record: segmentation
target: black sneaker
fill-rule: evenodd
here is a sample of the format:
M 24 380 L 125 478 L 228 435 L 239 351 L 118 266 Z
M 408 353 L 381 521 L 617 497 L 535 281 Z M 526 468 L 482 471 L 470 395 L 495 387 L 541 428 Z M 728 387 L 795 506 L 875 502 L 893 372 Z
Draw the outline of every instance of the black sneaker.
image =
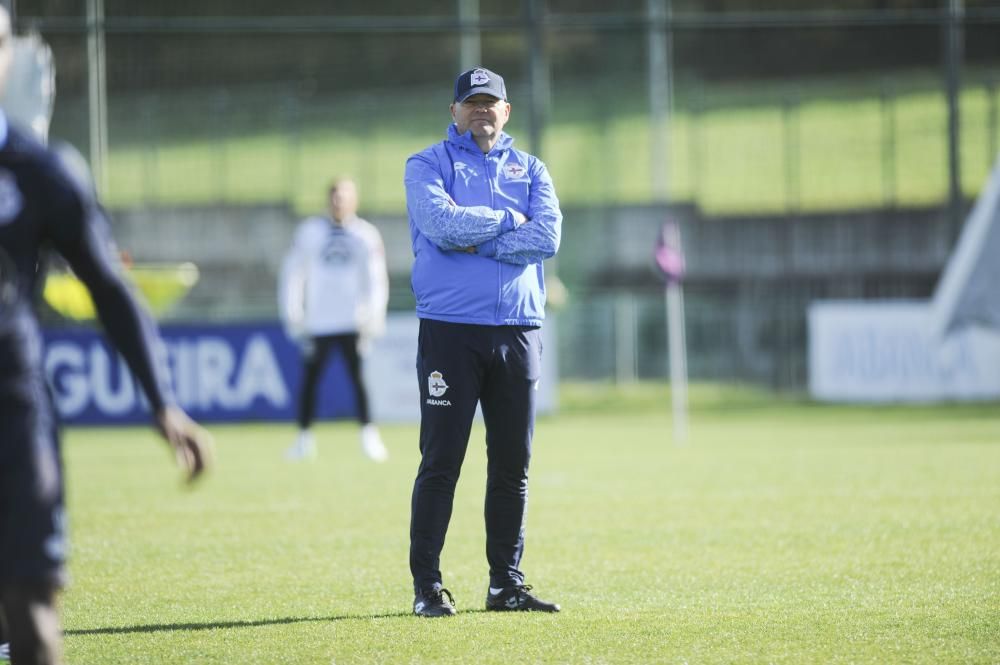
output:
M 413 608 L 414 615 L 425 617 L 438 617 L 456 615 L 455 602 L 451 593 L 444 588 L 422 591 L 418 591 L 415 596 Z
M 528 592 L 533 588 L 529 585 L 518 585 L 507 587 L 495 594 L 488 592 L 486 603 L 486 611 L 523 611 L 560 612 L 560 605 L 543 601 Z

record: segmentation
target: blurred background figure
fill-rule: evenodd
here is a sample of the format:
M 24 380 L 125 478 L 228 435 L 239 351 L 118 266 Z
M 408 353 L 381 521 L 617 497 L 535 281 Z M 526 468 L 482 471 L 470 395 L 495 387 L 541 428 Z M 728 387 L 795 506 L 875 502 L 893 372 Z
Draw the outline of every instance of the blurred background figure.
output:
M 3 108 L 11 122 L 31 131 L 44 143 L 48 141 L 49 128 L 55 97 L 55 66 L 51 48 L 36 32 L 12 38 L 12 59 L 6 85 L 1 97 Z
M 329 216 L 311 216 L 300 224 L 282 266 L 279 289 L 280 314 L 287 334 L 297 343 L 302 352 L 303 374 L 298 397 L 297 422 L 300 433 L 286 453 L 287 459 L 296 460 L 316 456 L 316 446 L 311 428 L 315 415 L 318 383 L 331 352 L 336 349 L 346 364 L 354 393 L 357 419 L 361 426 L 361 449 L 366 456 L 378 463 L 387 460 L 388 452 L 371 417 L 368 390 L 363 377 L 362 360 L 372 338 L 384 333 L 388 293 L 388 278 L 382 236 L 374 225 L 357 216 L 358 194 L 355 182 L 343 177 L 329 187 Z

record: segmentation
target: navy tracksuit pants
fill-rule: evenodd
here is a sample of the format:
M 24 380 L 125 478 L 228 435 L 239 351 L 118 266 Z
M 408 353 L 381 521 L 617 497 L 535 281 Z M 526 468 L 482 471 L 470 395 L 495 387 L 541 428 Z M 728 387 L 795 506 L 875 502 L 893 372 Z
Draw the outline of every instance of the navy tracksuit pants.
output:
M 486 547 L 491 587 L 502 587 L 523 583 L 524 577 L 519 567 L 523 551 L 529 462 L 534 424 L 536 388 L 541 372 L 541 330 L 533 327 L 472 325 L 421 319 L 419 332 L 417 366 L 421 397 L 420 464 L 412 495 L 410 565 L 416 590 L 441 586 L 440 557 L 451 515 L 455 489 L 463 463 L 477 404 L 481 404 L 486 429 L 487 479 L 485 507 Z

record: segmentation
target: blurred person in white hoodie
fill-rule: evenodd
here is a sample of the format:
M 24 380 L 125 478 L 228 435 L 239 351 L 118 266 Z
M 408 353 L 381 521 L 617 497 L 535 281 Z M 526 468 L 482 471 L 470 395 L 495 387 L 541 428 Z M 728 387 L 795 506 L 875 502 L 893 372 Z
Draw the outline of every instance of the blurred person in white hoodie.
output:
M 303 375 L 298 397 L 297 423 L 300 432 L 285 456 L 292 461 L 316 456 L 317 450 L 311 426 L 315 416 L 318 384 L 331 352 L 336 348 L 342 356 L 350 376 L 356 404 L 356 417 L 361 427 L 361 449 L 366 456 L 378 463 L 387 460 L 388 452 L 371 417 L 367 388 L 362 371 L 363 358 L 372 338 L 384 333 L 388 293 L 388 278 L 382 236 L 374 225 L 357 216 L 358 194 L 356 183 L 345 177 L 333 182 L 329 189 L 329 216 L 310 216 L 299 225 L 282 266 L 279 282 L 279 308 L 286 333 L 302 350 Z

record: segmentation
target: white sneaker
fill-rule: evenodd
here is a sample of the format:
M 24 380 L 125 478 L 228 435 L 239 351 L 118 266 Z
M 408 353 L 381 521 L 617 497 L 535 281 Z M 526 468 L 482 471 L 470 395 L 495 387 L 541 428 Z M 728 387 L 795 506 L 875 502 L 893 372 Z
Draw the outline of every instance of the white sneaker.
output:
M 7 661 L 9 662 L 10 658 L 9 643 L 0 644 L 0 660 Z
M 285 451 L 285 459 L 292 461 L 297 461 L 315 458 L 317 455 L 317 451 L 312 433 L 308 431 L 301 431 L 295 442 Z
M 364 454 L 373 461 L 381 463 L 387 460 L 388 456 L 388 452 L 381 438 L 377 427 L 373 424 L 367 424 L 361 428 L 361 447 Z

